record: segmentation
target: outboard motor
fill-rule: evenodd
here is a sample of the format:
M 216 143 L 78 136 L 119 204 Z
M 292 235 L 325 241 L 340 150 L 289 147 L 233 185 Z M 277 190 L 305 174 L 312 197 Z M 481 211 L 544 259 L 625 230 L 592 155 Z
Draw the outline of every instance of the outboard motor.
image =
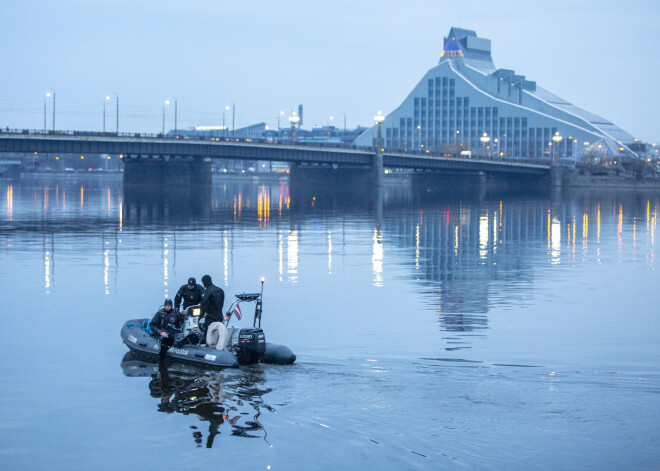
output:
M 236 350 L 237 359 L 240 365 L 249 365 L 258 363 L 262 360 L 266 347 L 265 335 L 261 328 L 243 328 L 238 333 L 237 343 L 234 343 L 234 338 L 232 338 L 232 345 Z

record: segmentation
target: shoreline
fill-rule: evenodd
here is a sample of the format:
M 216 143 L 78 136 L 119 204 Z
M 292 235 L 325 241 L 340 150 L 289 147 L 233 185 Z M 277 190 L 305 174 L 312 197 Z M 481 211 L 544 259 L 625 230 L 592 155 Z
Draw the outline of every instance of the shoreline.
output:
M 564 179 L 562 188 L 571 190 L 586 189 L 619 190 L 623 189 L 634 190 L 649 190 L 660 191 L 660 179 L 637 181 L 629 177 L 599 176 L 579 176 L 575 175 Z M 17 176 L 0 176 L 0 178 L 7 179 L 61 178 L 72 179 L 123 179 L 123 172 L 22 172 Z M 242 173 L 224 174 L 212 173 L 213 181 L 257 181 L 288 182 L 290 174 L 270 173 Z M 384 176 L 385 182 L 400 182 L 408 180 L 411 174 L 407 173 L 392 173 Z

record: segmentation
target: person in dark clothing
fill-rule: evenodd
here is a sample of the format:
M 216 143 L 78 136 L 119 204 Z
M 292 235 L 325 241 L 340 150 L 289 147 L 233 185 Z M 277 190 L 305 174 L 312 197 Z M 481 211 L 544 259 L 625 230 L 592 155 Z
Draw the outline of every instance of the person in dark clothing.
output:
M 204 317 L 204 323 L 199 323 L 205 333 L 207 330 L 209 325 L 213 322 L 223 322 L 224 319 L 222 311 L 224 302 L 224 291 L 220 288 L 212 284 L 212 278 L 208 275 L 203 275 L 202 280 L 205 289 L 203 298 L 201 302 L 201 313 Z
M 174 344 L 175 338 L 175 334 L 181 330 L 181 319 L 178 310 L 172 308 L 172 299 L 166 299 L 162 308 L 151 318 L 150 327 L 152 333 L 161 337 L 161 346 L 158 360 L 162 362 L 169 348 Z
M 195 277 L 190 277 L 187 284 L 180 287 L 174 298 L 174 308 L 179 310 L 183 299 L 183 308 L 184 312 L 189 306 L 199 305 L 202 300 L 203 296 L 203 287 L 196 283 Z

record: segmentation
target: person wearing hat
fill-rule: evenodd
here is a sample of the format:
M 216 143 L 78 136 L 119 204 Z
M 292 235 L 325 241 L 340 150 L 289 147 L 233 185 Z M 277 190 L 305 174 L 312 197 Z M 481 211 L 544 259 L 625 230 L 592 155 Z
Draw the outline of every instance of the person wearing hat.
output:
M 201 308 L 201 315 L 204 316 L 204 322 L 200 326 L 205 333 L 212 322 L 223 322 L 224 318 L 222 311 L 224 302 L 224 291 L 212 283 L 211 276 L 207 274 L 202 277 L 202 282 L 205 289 L 203 298 L 200 304 Z
M 202 301 L 203 295 L 203 287 L 196 283 L 196 279 L 193 277 L 189 277 L 187 284 L 181 286 L 175 296 L 174 301 L 174 308 L 179 310 L 183 299 L 183 310 L 185 311 L 188 307 L 198 305 Z
M 160 337 L 161 342 L 161 346 L 159 354 L 159 361 L 162 362 L 168 350 L 174 343 L 176 333 L 181 331 L 182 328 L 180 315 L 177 309 L 172 308 L 172 300 L 168 298 L 163 305 L 153 317 L 150 322 L 150 329 L 152 333 Z

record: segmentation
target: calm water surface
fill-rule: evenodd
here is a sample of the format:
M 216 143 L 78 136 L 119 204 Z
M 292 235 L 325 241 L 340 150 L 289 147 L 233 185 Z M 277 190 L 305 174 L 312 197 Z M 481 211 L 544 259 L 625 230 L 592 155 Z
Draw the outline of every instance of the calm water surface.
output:
M 124 190 L 120 180 L 71 178 L 0 180 L 0 281 L 5 329 L 0 348 L 0 461 L 2 469 L 172 469 L 187 466 L 263 469 L 657 469 L 660 462 L 660 359 L 656 244 L 660 199 L 656 194 L 600 193 L 537 195 L 444 194 L 414 191 L 404 184 L 388 184 L 382 195 L 288 187 L 288 182 L 217 181 L 211 192 Z M 234 293 L 259 290 L 259 278 L 265 277 L 263 326 L 268 340 L 288 345 L 299 357 L 293 366 L 264 365 L 227 371 L 206 371 L 172 363 L 163 368 L 132 358 L 118 336 L 124 320 L 149 316 L 190 277 L 210 273 L 231 299 Z

